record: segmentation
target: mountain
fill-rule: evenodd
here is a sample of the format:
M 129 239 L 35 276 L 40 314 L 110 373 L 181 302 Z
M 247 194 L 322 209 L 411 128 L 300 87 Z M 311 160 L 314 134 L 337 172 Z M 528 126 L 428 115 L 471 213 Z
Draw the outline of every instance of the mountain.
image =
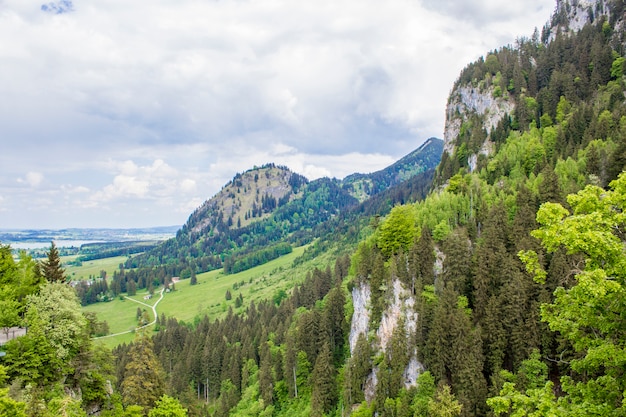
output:
M 353 313 L 350 336 L 351 357 L 345 365 L 366 368 L 353 383 L 363 390 L 367 406 L 357 408 L 366 415 L 400 413 L 407 395 L 418 414 L 419 380 L 426 372 L 440 387 L 449 386 L 446 409 L 458 415 L 618 415 L 624 406 L 626 382 L 612 352 L 626 350 L 621 334 L 623 304 L 611 313 L 603 310 L 614 304 L 607 288 L 624 289 L 623 273 L 609 273 L 619 261 L 600 260 L 607 238 L 619 247 L 617 258 L 624 258 L 623 219 L 605 226 L 608 217 L 623 210 L 626 157 L 626 32 L 623 1 L 558 1 L 556 11 L 542 31 L 492 52 L 465 67 L 454 85 L 447 103 L 443 155 L 435 176 L 433 190 L 423 201 L 395 208 L 352 256 L 356 275 L 351 282 Z M 369 349 L 377 360 L 369 363 L 362 357 L 362 349 Z M 398 339 L 402 339 L 402 365 L 398 365 Z M 600 292 L 590 291 L 590 276 L 596 277 L 593 287 Z
M 16 306 L 28 310 L 29 333 L 8 343 L 1 369 L 11 387 L 0 388 L 0 406 L 18 410 L 58 412 L 60 406 L 107 415 L 148 412 L 159 416 L 167 408 L 194 416 L 489 416 L 494 415 L 623 416 L 626 403 L 626 252 L 626 32 L 623 1 L 558 1 L 555 13 L 541 31 L 490 53 L 465 67 L 452 89 L 447 106 L 442 159 L 435 172 L 429 169 L 392 186 L 398 172 L 417 172 L 400 164 L 369 176 L 301 181 L 287 169 L 270 165 L 240 175 L 194 213 L 175 238 L 142 256 L 133 257 L 114 277 L 115 303 L 129 305 L 118 298 L 120 285 L 156 286 L 176 274 L 188 273 L 193 279 L 176 282 L 176 291 L 163 299 L 159 309 L 175 300 L 188 304 L 190 292 L 203 297 L 222 313 L 212 317 L 198 315 L 187 324 L 174 317 L 155 319 L 155 334 L 116 347 L 114 367 L 105 350 L 94 351 L 86 337 L 64 337 L 51 312 L 60 307 L 74 311 L 64 285 L 38 287 L 30 283 L 36 269 L 26 257 L 15 262 L 5 247 L 1 256 L 12 285 L 29 296 L 12 299 L 13 288 L 4 288 L 5 321 L 15 319 Z M 266 270 L 228 277 L 216 272 L 202 275 L 192 288 L 194 273 L 224 264 L 225 270 L 249 266 L 302 243 L 297 259 Z M 80 319 L 71 323 L 76 335 L 88 335 L 98 323 L 91 316 L 89 326 Z
M 229 259 L 228 266 L 237 261 L 249 264 L 242 259 L 251 256 L 258 258 L 257 251 L 272 252 L 271 256 L 262 255 L 254 264 L 270 259 L 285 250 L 285 243 L 292 245 L 302 245 L 323 234 L 332 234 L 336 228 L 343 227 L 336 222 L 341 220 L 345 223 L 348 215 L 352 224 L 357 224 L 366 216 L 383 215 L 393 201 L 404 203 L 410 198 L 418 198 L 416 190 L 427 190 L 430 183 L 430 177 L 424 174 L 433 170 L 438 163 L 443 145 L 442 140 L 431 138 L 417 149 L 389 167 L 371 174 L 354 174 L 343 180 L 324 178 L 311 181 L 283 166 L 269 164 L 237 174 L 214 196 L 206 201 L 191 214 L 187 222 L 177 233 L 176 237 L 165 242 L 156 248 L 129 260 L 125 268 L 158 267 L 167 266 L 168 271 L 166 275 L 187 277 L 193 271 L 199 273 L 224 266 L 224 260 Z M 374 197 L 385 195 L 385 201 Z
M 429 138 L 417 149 L 385 169 L 369 174 L 360 174 L 356 173 L 348 176 L 342 181 L 343 187 L 361 202 L 404 181 L 408 180 L 421 173 L 437 165 L 439 162 L 443 148 L 443 144 L 442 140 L 435 138 Z

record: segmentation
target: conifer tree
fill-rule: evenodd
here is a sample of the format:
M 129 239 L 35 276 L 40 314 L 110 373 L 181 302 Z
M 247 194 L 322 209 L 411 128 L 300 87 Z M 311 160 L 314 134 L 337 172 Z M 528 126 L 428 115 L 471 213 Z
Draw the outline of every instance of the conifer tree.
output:
M 371 359 L 372 349 L 364 333 L 360 333 L 357 339 L 353 354 L 347 364 L 346 376 L 344 380 L 344 391 L 346 399 L 349 404 L 356 404 L 364 401 L 364 388 L 367 376 L 370 374 L 372 367 Z
M 144 335 L 139 335 L 132 345 L 128 354 L 128 361 L 125 366 L 123 379 L 121 383 L 121 392 L 124 405 L 131 405 L 135 404 L 143 407 L 145 411 L 151 409 L 157 401 L 164 393 L 165 385 L 163 371 L 160 364 L 155 355 L 153 349 L 153 341 Z
M 321 416 L 331 410 L 336 401 L 335 373 L 335 369 L 332 363 L 332 355 L 328 343 L 325 343 L 322 348 L 316 360 L 312 375 L 313 387 L 311 401 L 311 416 Z
M 53 240 L 49 250 L 47 253 L 47 259 L 41 262 L 40 269 L 42 274 L 48 282 L 60 282 L 62 283 L 66 281 L 65 271 L 62 267 L 59 253 Z
M 274 379 L 272 374 L 271 355 L 267 341 L 262 344 L 261 360 L 259 372 L 259 388 L 261 397 L 263 400 L 266 407 L 273 403 L 273 399 Z
M 341 286 L 335 286 L 329 293 L 326 298 L 326 303 L 323 316 L 327 329 L 329 333 L 330 347 L 333 354 L 333 360 L 334 364 L 339 365 L 343 361 L 345 338 L 347 324 L 346 324 L 344 307 L 345 303 L 345 297 Z
M 442 276 L 445 283 L 451 283 L 456 291 L 460 294 L 467 295 L 467 288 L 469 280 L 470 266 L 468 259 L 471 259 L 471 250 L 469 241 L 465 232 L 458 230 L 449 235 L 443 243 L 442 248 L 445 255 L 443 266 Z
M 424 285 L 430 285 L 434 284 L 434 269 L 435 258 L 434 245 L 430 231 L 426 225 L 422 229 L 420 237 L 416 241 L 411 249 L 411 262 L 413 266 L 415 276 L 421 278 Z M 415 287 L 413 284 L 413 292 L 415 293 Z

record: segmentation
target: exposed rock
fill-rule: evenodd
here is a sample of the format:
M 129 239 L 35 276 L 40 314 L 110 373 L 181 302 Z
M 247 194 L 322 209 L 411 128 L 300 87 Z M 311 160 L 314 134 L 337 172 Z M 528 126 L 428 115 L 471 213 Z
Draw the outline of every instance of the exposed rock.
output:
M 401 319 L 403 319 L 407 335 L 412 338 L 417 328 L 418 316 L 414 308 L 416 298 L 405 289 L 398 279 L 394 279 L 389 289 L 389 297 L 392 301 L 383 313 L 380 324 L 376 332 L 377 337 L 374 349 L 385 352 L 393 333 Z M 369 334 L 369 312 L 368 308 L 371 298 L 371 289 L 368 283 L 363 283 L 353 287 L 352 294 L 354 310 L 352 318 L 349 338 L 351 354 L 354 350 L 359 334 Z M 404 383 L 407 388 L 415 384 L 420 373 L 424 371 L 424 367 L 417 359 L 417 351 L 413 351 L 408 365 L 404 373 Z M 369 402 L 374 398 L 376 389 L 378 367 L 375 367 L 367 379 L 364 389 L 365 398 Z
M 377 331 L 377 338 L 379 342 L 379 346 L 382 351 L 386 351 L 388 343 L 391 339 L 393 333 L 402 317 L 405 319 L 405 328 L 407 335 L 414 334 L 417 327 L 417 314 L 414 310 L 415 301 L 414 297 L 410 296 L 404 288 L 399 280 L 394 279 L 392 283 L 393 297 L 393 301 L 383 313 L 380 325 Z
M 404 375 L 404 384 L 407 389 L 417 384 L 417 379 L 421 373 L 425 370 L 424 366 L 417 360 L 417 351 L 415 351 L 412 356 L 406 369 Z
M 452 92 L 450 98 L 446 111 L 446 118 L 444 136 L 444 151 L 447 151 L 451 156 L 454 152 L 454 148 L 456 140 L 459 135 L 463 121 L 474 114 L 484 117 L 483 125 L 488 135 L 493 130 L 506 114 L 511 114 L 515 106 L 513 101 L 503 97 L 494 97 L 494 87 L 483 88 L 475 87 L 471 85 L 466 85 L 458 88 Z M 486 150 L 492 149 L 489 146 Z
M 608 19 L 612 18 L 608 0 L 557 0 L 557 6 L 550 23 L 549 35 L 545 39 L 546 44 L 553 41 L 558 33 L 575 33 L 581 30 L 587 24 L 592 23 L 604 15 Z
M 371 291 L 369 283 L 362 283 L 355 286 L 352 291 L 353 313 L 349 338 L 350 349 L 351 355 L 355 348 L 359 335 L 363 333 L 366 337 L 369 330 L 369 312 L 368 307 L 371 297 Z

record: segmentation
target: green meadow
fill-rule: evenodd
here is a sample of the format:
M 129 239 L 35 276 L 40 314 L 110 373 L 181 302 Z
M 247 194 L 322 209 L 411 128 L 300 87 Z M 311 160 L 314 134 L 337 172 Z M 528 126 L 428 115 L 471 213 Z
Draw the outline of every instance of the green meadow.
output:
M 306 246 L 293 249 L 292 253 L 280 257 L 263 265 L 235 274 L 225 275 L 221 269 L 197 275 L 197 285 L 191 287 L 189 278 L 174 284 L 174 290 L 165 294 L 156 309 L 159 316 L 175 317 L 179 321 L 192 322 L 206 315 L 212 320 L 225 316 L 231 307 L 235 313 L 242 313 L 252 301 L 256 303 L 268 299 L 272 299 L 283 291 L 287 294 L 298 283 L 304 280 L 308 271 L 315 267 L 325 268 L 330 259 L 327 255 L 294 266 L 294 260 L 303 254 Z M 136 314 L 137 308 L 146 309 L 152 318 L 151 308 L 137 302 L 153 305 L 158 301 L 160 288 L 157 288 L 151 300 L 142 299 L 148 292 L 139 292 L 132 299 L 139 302 L 117 298 L 110 302 L 93 304 L 83 308 L 87 311 L 95 312 L 100 320 L 107 320 L 111 334 L 129 331 L 137 326 Z M 130 341 L 135 337 L 131 332 L 123 335 L 98 339 L 110 347 Z M 236 299 L 241 294 L 244 303 L 239 307 L 235 307 Z M 230 291 L 232 298 L 226 301 L 226 291 Z
M 66 274 L 72 280 L 76 280 L 87 279 L 91 276 L 99 277 L 102 270 L 106 271 L 107 277 L 111 278 L 114 271 L 119 269 L 119 265 L 124 262 L 129 258 L 126 256 L 116 256 L 118 257 L 113 257 L 87 261 L 82 262 L 82 266 L 69 265 L 65 265 Z M 76 256 L 71 257 L 63 257 L 62 259 L 63 263 L 74 260 Z

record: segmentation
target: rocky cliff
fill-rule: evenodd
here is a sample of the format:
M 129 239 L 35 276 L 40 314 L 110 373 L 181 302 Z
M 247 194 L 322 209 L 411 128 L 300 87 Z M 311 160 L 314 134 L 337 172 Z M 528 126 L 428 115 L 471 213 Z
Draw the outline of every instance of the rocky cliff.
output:
M 417 327 L 418 316 L 415 310 L 416 301 L 414 296 L 406 289 L 398 279 L 394 278 L 391 283 L 389 304 L 383 313 L 380 323 L 376 329 L 371 329 L 369 306 L 371 298 L 371 291 L 369 283 L 363 282 L 355 286 L 352 291 L 352 297 L 354 310 L 351 322 L 349 341 L 351 354 L 353 354 L 359 335 L 363 334 L 370 339 L 374 350 L 380 352 L 387 352 L 391 338 L 398 325 L 405 325 L 404 330 L 409 338 L 414 338 Z M 405 369 L 403 376 L 405 388 L 414 386 L 420 373 L 424 371 L 424 366 L 417 360 L 417 352 L 413 350 L 410 354 L 409 362 Z M 365 398 L 369 402 L 374 398 L 377 379 L 378 367 L 374 367 L 364 388 Z
M 606 0 L 576 0 L 564 1 L 558 0 L 553 14 L 542 30 L 540 40 L 538 31 L 530 38 L 520 37 L 514 46 L 509 45 L 486 55 L 464 69 L 453 87 L 448 100 L 444 134 L 444 154 L 435 183 L 440 186 L 455 172 L 464 167 L 470 172 L 480 168 L 481 155 L 486 159 L 495 152 L 495 142 L 503 139 L 512 124 L 517 128 L 525 129 L 537 113 L 545 113 L 541 103 L 535 100 L 538 89 L 551 82 L 561 82 L 567 86 L 568 80 L 556 81 L 550 80 L 548 74 L 559 68 L 560 62 L 544 63 L 538 62 L 539 51 L 548 47 L 558 37 L 569 37 L 579 32 L 588 25 L 600 25 L 602 33 L 608 38 L 614 49 L 621 50 L 626 47 L 625 24 L 626 5 L 624 1 Z M 501 135 L 494 138 L 494 130 L 501 127 Z M 588 81 L 579 79 L 572 81 L 580 85 Z M 593 78 L 593 67 L 589 68 L 590 78 Z M 538 128 L 541 124 L 539 120 L 533 120 Z M 590 84 L 599 81 L 590 79 Z M 566 87 L 561 87 L 561 96 Z M 587 51 L 593 56 L 594 51 Z

